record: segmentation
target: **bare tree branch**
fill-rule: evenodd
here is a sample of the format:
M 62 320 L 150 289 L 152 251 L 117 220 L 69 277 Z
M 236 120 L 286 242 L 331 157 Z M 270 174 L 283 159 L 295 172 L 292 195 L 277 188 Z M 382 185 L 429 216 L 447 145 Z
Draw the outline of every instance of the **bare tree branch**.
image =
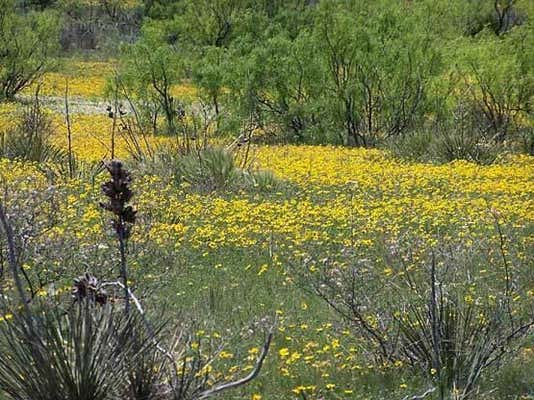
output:
M 427 396 L 434 392 L 437 389 L 434 387 L 432 387 L 420 395 L 415 395 L 410 397 L 409 395 L 404 397 L 402 400 L 419 400 L 423 399 Z
M 265 342 L 263 346 L 262 351 L 257 360 L 254 369 L 248 375 L 241 379 L 231 382 L 225 383 L 205 391 L 198 396 L 197 400 L 203 400 L 213 396 L 221 392 L 238 387 L 244 385 L 248 383 L 258 376 L 262 367 L 269 350 L 273 335 L 273 327 L 271 327 Z
M 30 315 L 30 312 L 24 289 L 19 273 L 19 266 L 17 260 L 15 241 L 14 233 L 11 225 L 8 220 L 4 207 L 0 200 L 0 223 L 6 235 L 7 241 L 8 253 L 7 257 L 9 266 L 10 267 L 17 290 L 19 293 L 20 299 L 28 316 Z

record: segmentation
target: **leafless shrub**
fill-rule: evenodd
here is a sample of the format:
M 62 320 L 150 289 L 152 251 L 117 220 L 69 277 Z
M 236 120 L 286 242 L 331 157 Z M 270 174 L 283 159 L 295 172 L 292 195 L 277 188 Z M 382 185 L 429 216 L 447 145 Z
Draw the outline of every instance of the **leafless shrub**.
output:
M 428 377 L 441 400 L 453 394 L 455 399 L 467 399 L 475 392 L 479 379 L 490 367 L 505 362 L 534 324 L 531 307 L 527 302 L 511 301 L 525 295 L 520 276 L 521 266 L 510 262 L 505 237 L 497 224 L 498 243 L 485 242 L 471 248 L 459 243 L 444 244 L 438 248 L 426 248 L 421 244 L 396 240 L 385 242 L 377 254 L 368 254 L 365 258 L 353 248 L 345 248 L 339 257 L 334 256 L 320 260 L 310 257 L 304 260 L 304 269 L 310 271 L 318 267 L 318 271 L 305 273 L 304 282 L 313 282 L 308 287 L 335 310 L 353 330 L 355 336 L 367 343 L 368 356 L 378 363 L 401 361 Z M 500 260 L 490 255 L 499 254 Z

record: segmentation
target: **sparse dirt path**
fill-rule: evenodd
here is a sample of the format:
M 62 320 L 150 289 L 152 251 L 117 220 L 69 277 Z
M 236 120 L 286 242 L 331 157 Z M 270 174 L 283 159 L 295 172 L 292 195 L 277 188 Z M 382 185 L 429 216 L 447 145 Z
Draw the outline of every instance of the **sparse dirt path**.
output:
M 69 112 L 72 114 L 88 114 L 86 115 L 102 114 L 106 114 L 106 107 L 110 104 L 102 99 L 91 100 L 86 98 L 72 96 L 74 97 L 69 97 Z M 65 100 L 63 97 L 55 96 L 39 96 L 39 99 L 42 104 L 54 112 L 61 114 L 65 114 Z M 32 96 L 26 95 L 21 95 L 16 97 L 21 102 L 26 103 L 32 101 Z M 126 101 L 123 103 L 125 111 L 130 111 L 130 108 Z

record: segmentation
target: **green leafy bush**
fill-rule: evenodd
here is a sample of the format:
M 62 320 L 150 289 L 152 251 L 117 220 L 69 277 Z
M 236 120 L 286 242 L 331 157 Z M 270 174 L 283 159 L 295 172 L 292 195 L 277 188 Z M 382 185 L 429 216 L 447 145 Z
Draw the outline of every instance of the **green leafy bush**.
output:
M 52 12 L 36 12 L 30 11 L 22 13 L 16 10 L 16 4 L 14 0 L 0 0 L 0 99 L 13 99 L 17 93 L 34 82 L 46 72 L 55 66 L 55 58 L 59 45 L 59 31 L 60 25 L 57 17 Z

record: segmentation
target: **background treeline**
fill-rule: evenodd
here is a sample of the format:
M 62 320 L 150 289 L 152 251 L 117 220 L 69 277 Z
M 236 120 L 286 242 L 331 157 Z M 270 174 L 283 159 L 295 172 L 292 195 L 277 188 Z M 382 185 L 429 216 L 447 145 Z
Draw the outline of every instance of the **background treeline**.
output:
M 403 156 L 446 161 L 461 158 L 490 163 L 503 149 L 534 153 L 532 106 L 534 83 L 534 41 L 531 18 L 534 8 L 531 2 L 519 0 L 451 1 L 330 1 L 295 0 L 283 1 L 243 0 L 202 0 L 123 2 L 108 0 L 89 2 L 60 0 L 21 2 L 20 9 L 59 9 L 63 22 L 61 37 L 63 52 L 92 48 L 101 56 L 120 54 L 120 73 L 113 81 L 115 92 L 137 101 L 144 120 L 159 133 L 175 134 L 185 100 L 173 97 L 173 86 L 189 80 L 199 90 L 194 102 L 216 117 L 217 129 L 221 134 L 255 131 L 266 141 L 343 144 L 368 147 L 387 146 Z

